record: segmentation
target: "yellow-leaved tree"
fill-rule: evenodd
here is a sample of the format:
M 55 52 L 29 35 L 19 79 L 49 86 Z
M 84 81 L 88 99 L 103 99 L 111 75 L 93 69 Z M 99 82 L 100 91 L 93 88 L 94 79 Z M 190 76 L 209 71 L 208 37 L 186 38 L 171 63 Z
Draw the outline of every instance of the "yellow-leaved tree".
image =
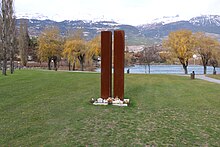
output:
M 73 66 L 75 66 L 76 58 L 79 60 L 81 67 L 82 72 L 84 69 L 84 65 L 86 53 L 87 49 L 86 51 L 87 46 L 86 48 L 86 42 L 83 40 L 69 40 L 68 42 L 67 40 L 64 46 L 64 50 L 63 53 L 64 57 L 66 57 L 67 58 L 69 62 L 74 64 Z M 72 68 L 75 69 L 74 67 Z
M 195 48 L 198 53 L 201 57 L 201 58 L 203 65 L 204 69 L 204 73 L 205 75 L 207 70 L 207 66 L 209 62 L 209 61 L 212 57 L 212 55 L 215 59 L 214 55 L 214 51 L 215 52 L 218 47 L 219 49 L 219 44 L 218 40 L 209 36 L 205 35 L 205 33 L 201 32 L 199 32 L 194 34 L 195 40 Z
M 75 42 L 70 40 L 67 40 L 64 45 L 64 49 L 62 55 L 63 53 L 64 58 L 67 58 L 69 65 L 69 70 L 71 70 L 70 67 L 72 63 L 72 70 L 75 70 L 76 59 L 77 59 L 76 53 L 74 49 L 75 49 Z
M 87 55 L 88 61 L 92 60 L 96 62 L 97 65 L 98 61 L 98 60 L 101 55 L 101 37 L 102 36 L 98 35 L 97 36 L 93 38 L 93 39 L 88 42 L 88 51 Z
M 61 58 L 62 49 L 63 47 L 62 42 L 62 38 L 61 38 L 59 29 L 56 27 L 53 26 L 46 28 L 40 35 L 38 39 L 38 41 L 39 47 L 37 52 L 39 60 L 42 61 L 47 61 L 48 63 L 48 69 L 51 70 L 51 62 L 55 63 L 54 64 L 54 69 L 57 70 L 57 63 L 59 58 Z
M 220 63 L 220 43 L 219 46 L 215 48 L 214 49 L 212 53 L 212 56 L 210 60 L 210 63 L 213 67 L 213 74 L 216 74 L 216 67 L 218 67 Z
M 88 48 L 89 46 L 88 55 L 89 56 L 93 58 L 96 58 L 101 55 L 101 36 L 99 35 L 93 38 L 93 39 L 88 42 Z
M 168 37 L 168 39 L 164 40 L 163 43 L 163 47 L 168 49 L 169 54 L 174 58 L 178 58 L 183 67 L 185 74 L 188 74 L 188 70 L 187 69 L 188 65 L 188 61 L 192 56 L 193 55 L 194 41 L 192 33 L 190 30 L 179 30 L 177 31 L 171 32 Z
M 84 64 L 87 51 L 88 50 L 86 41 L 84 40 L 82 36 L 83 36 L 83 32 L 80 30 L 78 30 L 71 35 L 72 36 L 68 38 L 64 45 L 64 49 L 63 53 L 64 57 L 66 57 L 71 64 L 72 62 L 74 67 L 75 65 L 76 59 L 78 59 L 80 63 L 81 69 L 83 72 L 84 68 Z

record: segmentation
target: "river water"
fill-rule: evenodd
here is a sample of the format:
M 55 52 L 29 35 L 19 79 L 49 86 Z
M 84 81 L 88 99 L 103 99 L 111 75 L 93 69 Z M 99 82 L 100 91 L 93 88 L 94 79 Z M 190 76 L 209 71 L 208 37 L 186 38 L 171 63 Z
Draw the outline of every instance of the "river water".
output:
M 183 65 L 151 65 L 150 68 L 150 73 L 153 74 L 184 74 L 184 70 L 182 66 Z M 143 74 L 147 73 L 148 75 L 148 67 L 147 65 L 145 69 L 145 66 L 143 65 L 136 65 L 129 67 L 125 67 L 124 71 L 127 72 L 127 69 L 131 70 L 130 71 L 130 73 L 134 73 Z M 188 71 L 189 75 L 193 70 L 195 73 L 196 74 L 203 74 L 203 66 L 197 65 L 189 65 L 188 67 Z M 212 74 L 213 72 L 213 67 L 211 66 L 207 66 L 207 74 Z M 216 68 L 217 74 L 220 73 L 220 68 Z M 95 70 L 98 72 L 100 72 L 100 69 Z

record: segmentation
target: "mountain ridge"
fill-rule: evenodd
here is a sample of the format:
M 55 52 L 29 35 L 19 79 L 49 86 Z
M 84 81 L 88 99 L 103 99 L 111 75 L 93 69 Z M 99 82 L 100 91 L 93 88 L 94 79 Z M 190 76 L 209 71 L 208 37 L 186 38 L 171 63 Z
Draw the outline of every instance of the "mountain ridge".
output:
M 188 20 L 183 20 L 171 21 L 169 23 L 165 22 L 158 21 L 157 23 L 145 24 L 144 25 L 134 26 L 126 24 L 121 24 L 114 21 L 107 21 L 103 20 L 94 22 L 95 21 L 75 20 L 66 20 L 59 22 L 47 19 L 45 20 L 32 19 L 28 19 L 28 28 L 31 36 L 38 36 L 42 32 L 45 27 L 52 25 L 58 26 L 61 30 L 61 34 L 64 35 L 67 30 L 72 30 L 81 29 L 83 30 L 85 39 L 89 40 L 97 35 L 102 31 L 107 30 L 113 31 L 119 29 L 125 30 L 126 36 L 126 43 L 129 45 L 148 45 L 156 43 L 161 43 L 162 39 L 168 35 L 171 31 L 175 31 L 181 29 L 188 29 L 194 32 L 202 31 L 212 35 L 220 39 L 220 15 L 200 15 L 202 16 L 195 17 Z M 21 19 L 17 19 L 17 26 L 19 29 L 19 24 Z M 180 17 L 177 15 L 173 17 L 173 19 Z M 172 18 L 167 17 L 170 21 Z

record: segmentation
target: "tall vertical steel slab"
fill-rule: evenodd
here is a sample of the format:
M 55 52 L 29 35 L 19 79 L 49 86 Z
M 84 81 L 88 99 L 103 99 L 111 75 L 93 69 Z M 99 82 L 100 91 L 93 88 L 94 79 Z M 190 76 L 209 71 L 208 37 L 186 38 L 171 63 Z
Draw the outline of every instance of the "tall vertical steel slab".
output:
M 101 34 L 101 98 L 107 99 L 107 98 L 112 96 L 112 32 L 110 31 L 102 31 Z
M 115 31 L 114 32 L 114 97 L 117 97 L 121 99 L 122 101 L 124 98 L 124 59 L 125 41 L 125 34 L 123 30 L 117 30 Z

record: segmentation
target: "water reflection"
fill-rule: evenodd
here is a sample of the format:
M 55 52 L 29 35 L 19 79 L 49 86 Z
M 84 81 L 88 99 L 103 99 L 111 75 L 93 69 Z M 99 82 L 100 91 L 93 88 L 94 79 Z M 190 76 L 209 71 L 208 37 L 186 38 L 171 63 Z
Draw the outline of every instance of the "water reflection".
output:
M 184 70 L 181 65 L 151 65 L 150 68 L 150 73 L 153 74 L 184 74 Z M 145 65 L 134 65 L 136 66 L 126 67 L 124 71 L 127 72 L 127 69 L 131 69 L 128 71 L 131 73 L 140 73 L 142 74 L 147 73 L 148 75 L 148 65 L 145 71 Z M 192 71 L 195 71 L 195 74 L 203 74 L 203 66 L 197 65 L 189 65 L 188 67 L 188 71 L 189 75 Z M 207 74 L 212 74 L 213 72 L 213 67 L 211 66 L 207 66 Z M 220 73 L 220 68 L 216 68 L 217 74 Z M 100 69 L 97 69 L 97 72 L 100 72 Z

